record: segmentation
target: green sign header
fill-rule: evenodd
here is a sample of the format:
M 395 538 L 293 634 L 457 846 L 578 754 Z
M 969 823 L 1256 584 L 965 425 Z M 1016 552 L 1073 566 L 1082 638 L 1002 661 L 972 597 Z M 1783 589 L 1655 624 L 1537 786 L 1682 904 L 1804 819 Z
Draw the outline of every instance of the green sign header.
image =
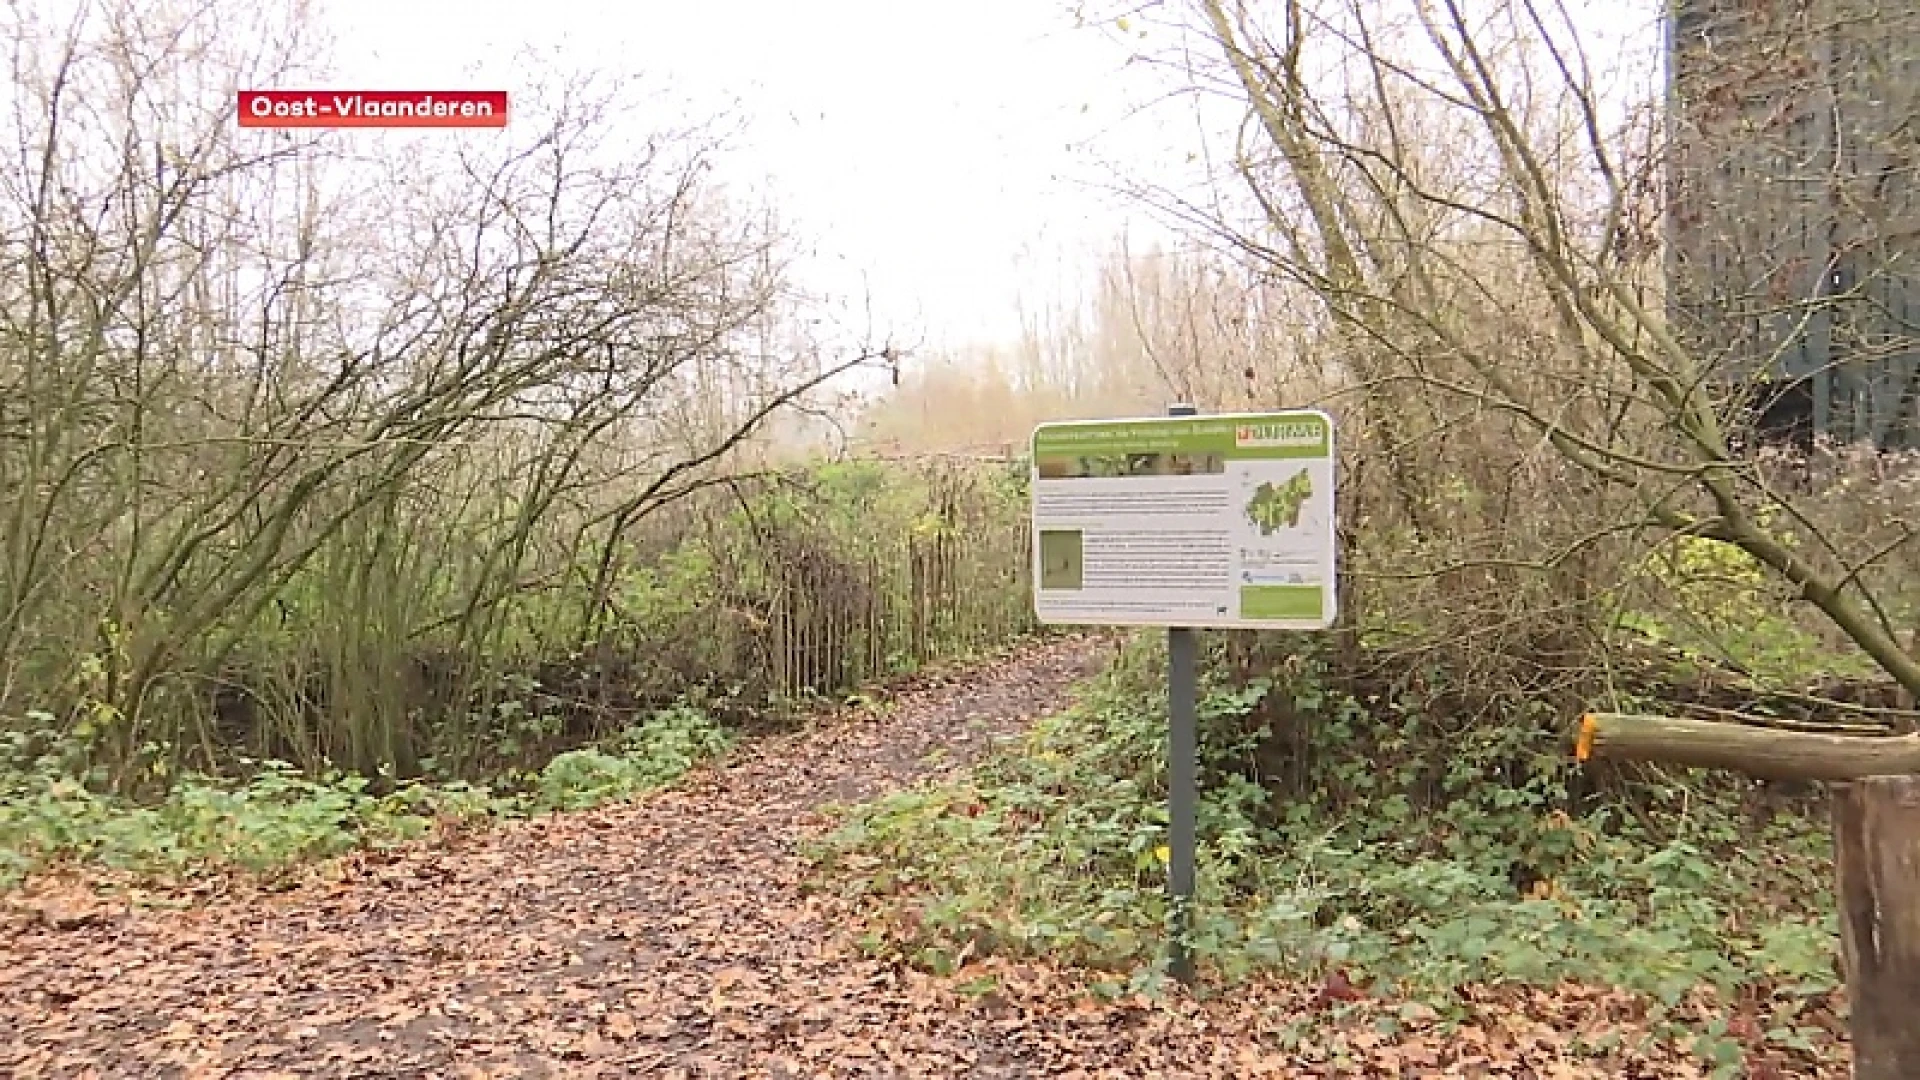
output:
M 1035 432 L 1032 445 L 1035 459 L 1117 454 L 1214 454 L 1229 459 L 1303 459 L 1328 457 L 1332 424 L 1324 412 L 1301 410 L 1295 412 L 1204 416 L 1123 421 L 1066 422 L 1041 425 Z

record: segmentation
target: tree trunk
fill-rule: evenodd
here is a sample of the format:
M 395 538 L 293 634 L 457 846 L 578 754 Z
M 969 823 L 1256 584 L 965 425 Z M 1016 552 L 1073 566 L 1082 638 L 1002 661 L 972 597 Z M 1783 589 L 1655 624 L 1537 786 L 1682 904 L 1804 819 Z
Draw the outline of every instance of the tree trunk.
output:
M 1835 787 L 1832 801 L 1837 884 L 1856 1080 L 1903 1080 L 1920 1076 L 1920 1025 L 1914 1022 L 1914 1004 L 1920 1001 L 1920 776 L 1873 776 Z

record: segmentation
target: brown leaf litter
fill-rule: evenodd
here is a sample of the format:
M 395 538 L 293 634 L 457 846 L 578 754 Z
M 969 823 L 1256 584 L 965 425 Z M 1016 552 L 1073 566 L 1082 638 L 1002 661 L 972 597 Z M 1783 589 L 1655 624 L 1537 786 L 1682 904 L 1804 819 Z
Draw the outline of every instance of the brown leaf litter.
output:
M 964 768 L 1042 713 L 1060 706 L 1105 647 L 1097 638 L 1044 642 L 982 671 L 918 685 L 887 705 L 756 742 L 722 765 L 638 802 L 551 817 L 396 852 L 357 854 L 285 894 L 234 892 L 176 911 L 100 899 L 88 890 L 42 882 L 19 916 L 0 927 L 0 1074 L 18 1078 L 450 1077 L 477 1080 L 548 1077 L 1128 1077 L 1132 1076 L 1679 1077 L 1705 1073 L 1670 1051 L 1596 1061 L 1568 1049 L 1571 1037 L 1611 1007 L 1607 994 L 1574 990 L 1490 999 L 1482 1020 L 1451 1031 L 1407 1010 L 1395 1035 L 1381 1034 L 1363 1002 L 1335 1021 L 1323 986 L 1266 984 L 1207 1000 L 1093 1000 L 1079 975 L 1038 965 L 981 961 L 944 980 L 864 957 L 846 940 L 853 921 L 831 898 L 803 890 L 798 842 L 826 824 L 816 810 Z

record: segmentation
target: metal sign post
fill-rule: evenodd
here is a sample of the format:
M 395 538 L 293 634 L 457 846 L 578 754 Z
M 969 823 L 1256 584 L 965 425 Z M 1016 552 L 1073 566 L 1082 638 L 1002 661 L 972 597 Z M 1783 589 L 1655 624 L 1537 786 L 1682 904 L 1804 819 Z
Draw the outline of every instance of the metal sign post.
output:
M 1196 880 L 1197 810 L 1197 693 L 1196 632 L 1189 627 L 1171 627 L 1168 631 L 1169 678 L 1169 852 L 1168 875 L 1170 973 L 1181 982 L 1189 984 L 1195 975 L 1189 945 Z M 1167 411 L 1170 416 L 1193 416 L 1198 412 L 1191 404 L 1172 404 Z

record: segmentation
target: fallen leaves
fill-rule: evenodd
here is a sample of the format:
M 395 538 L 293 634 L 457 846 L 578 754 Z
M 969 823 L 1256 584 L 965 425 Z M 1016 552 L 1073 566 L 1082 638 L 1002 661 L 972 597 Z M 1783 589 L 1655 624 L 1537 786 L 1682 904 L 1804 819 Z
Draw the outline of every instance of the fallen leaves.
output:
M 855 921 L 831 899 L 805 890 L 797 843 L 820 823 L 815 810 L 966 765 L 1041 711 L 1059 705 L 1091 653 L 1085 641 L 1053 642 L 1004 662 L 990 679 L 936 681 L 838 721 L 749 746 L 731 763 L 631 805 L 545 818 L 413 849 L 348 857 L 281 895 L 226 886 L 188 911 L 108 901 L 72 882 L 40 883 L 10 904 L 0 939 L 0 1073 L 15 1078 L 168 1075 L 203 1080 L 303 1076 L 446 1076 L 475 1080 L 551 1077 L 1131 1076 L 1682 1077 L 1700 1072 L 1677 1051 L 1576 1053 L 1572 1033 L 1591 1034 L 1600 1019 L 1631 1032 L 1638 1020 L 1599 991 L 1486 995 L 1467 1023 L 1449 1027 L 1430 1011 L 1373 998 L 1339 971 L 1318 985 L 1256 985 L 1217 999 L 1095 999 L 1075 972 L 974 957 L 942 980 L 864 957 L 845 940 Z
M 1367 995 L 1353 985 L 1345 969 L 1335 969 L 1328 973 L 1319 991 L 1319 1002 L 1324 1006 L 1336 1003 L 1364 1000 Z
M 118 909 L 106 902 L 88 883 L 64 875 L 39 879 L 0 903 L 0 926 L 15 929 L 40 927 L 55 931 L 70 931 L 103 926 L 112 921 Z

